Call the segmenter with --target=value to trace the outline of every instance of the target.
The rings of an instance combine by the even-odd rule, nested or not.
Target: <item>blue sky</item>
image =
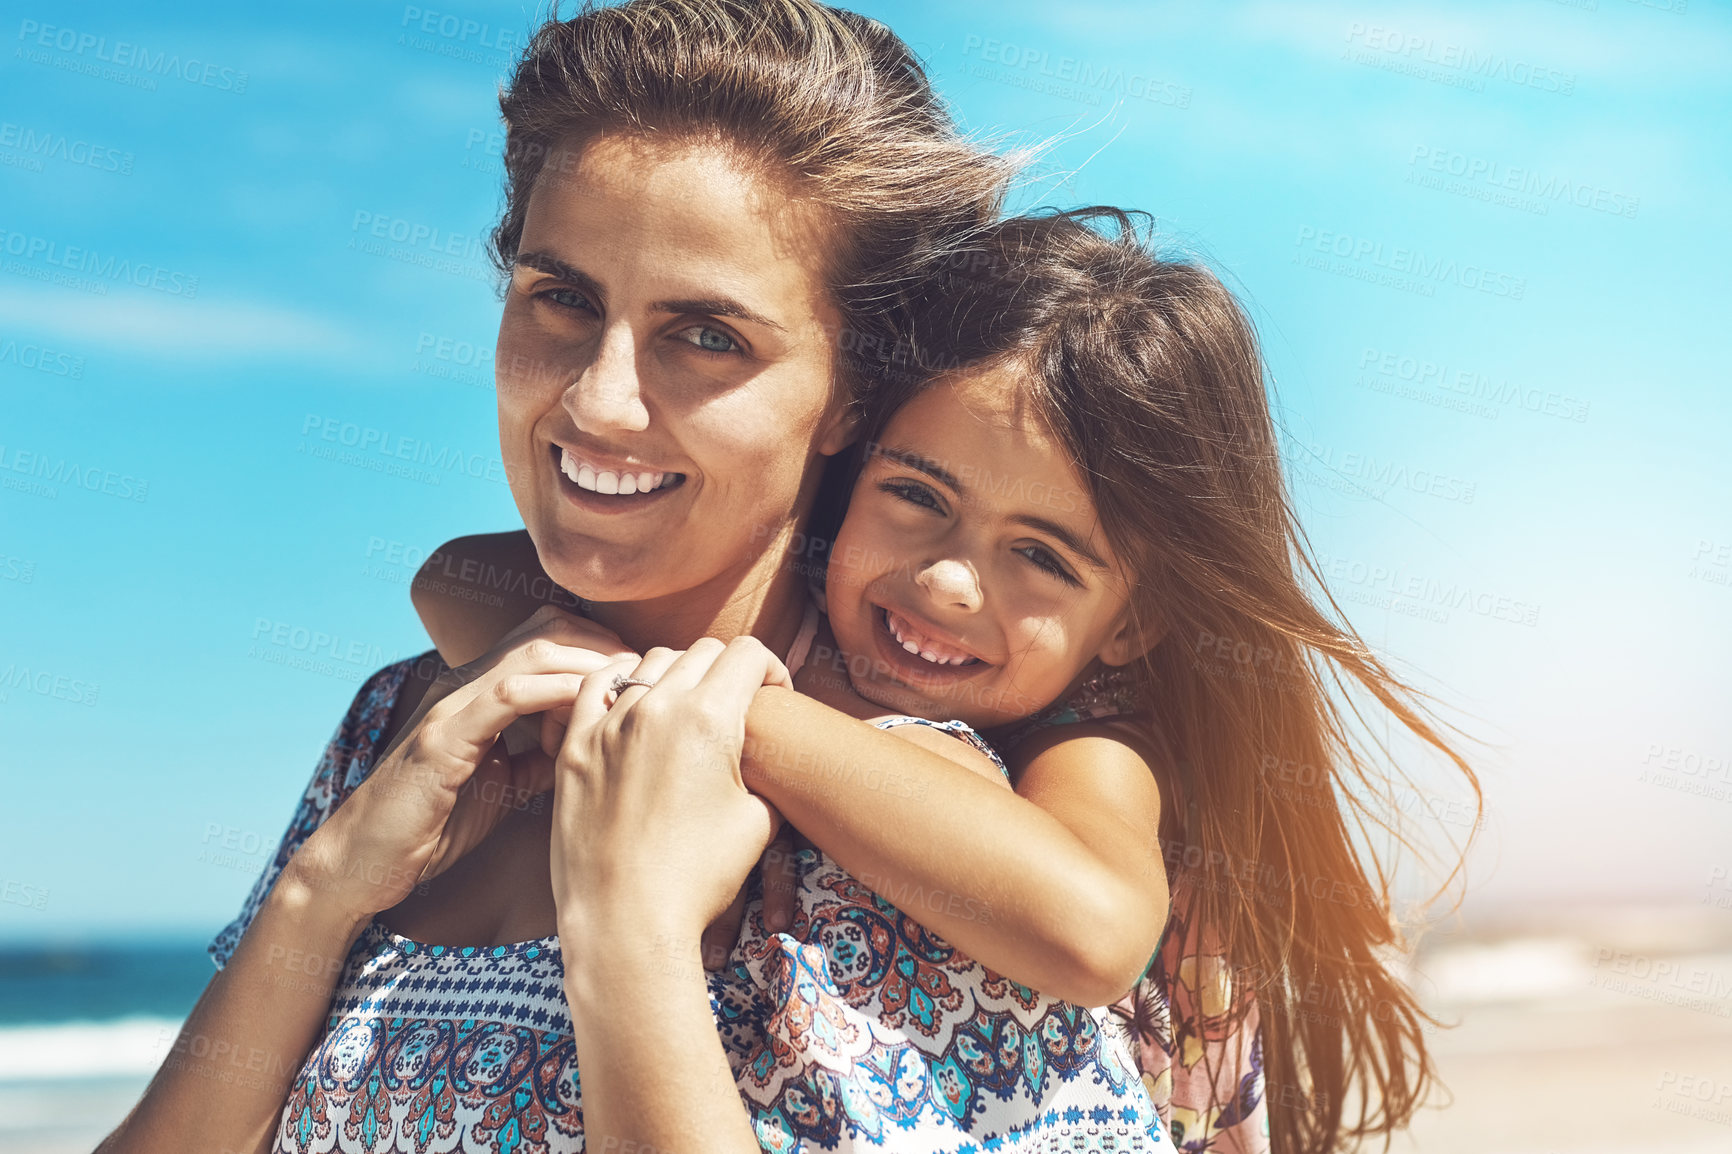
[[[914,44],[969,127],[1047,147],[1018,203],[1115,203],[1151,211],[1171,246],[1208,259],[1242,291],[1263,332],[1306,524],[1346,609],[1367,638],[1444,696],[1479,736],[1491,818],[1471,876],[1487,909],[1626,899],[1696,902],[1732,862],[1732,729],[1726,707],[1732,615],[1732,392],[1718,351],[1728,311],[1732,18],[1708,3],[1512,0],[1474,5],[1289,3],[860,4]],[[0,16],[0,537],[0,938],[216,928],[239,906],[358,681],[383,662],[424,648],[405,584],[419,556],[450,536],[518,524],[497,460],[489,359],[499,307],[478,248],[500,201],[495,86],[536,15],[528,4],[126,5],[97,0],[78,6],[6,3]],[[1462,791],[1439,777],[1411,800],[1460,824]],[[406,471],[380,448],[412,441],[441,467]]]

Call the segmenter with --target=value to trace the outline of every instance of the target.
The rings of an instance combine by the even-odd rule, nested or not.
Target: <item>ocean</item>
[[[1713,903],[1671,909],[1529,910],[1474,927],[1460,926],[1434,934],[1409,965],[1409,980],[1429,1008],[1450,1026],[1425,1032],[1453,1104],[1422,1110],[1392,1147],[1397,1154],[1721,1154],[1732,1149],[1732,913]],[[135,1104],[213,971],[202,939],[156,939],[53,946],[0,946],[0,1150],[10,1154],[87,1154]]]
[[[12,1154],[67,1154],[90,1151],[124,1116],[139,1097],[214,970],[205,952],[206,938],[156,937],[83,943],[0,944],[0,1149]]]

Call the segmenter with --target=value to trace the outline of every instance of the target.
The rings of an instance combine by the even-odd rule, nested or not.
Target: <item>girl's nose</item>
[[[939,604],[972,612],[980,609],[982,600],[978,577],[971,563],[945,558],[925,566],[916,576],[917,583],[926,589],[931,597]]]

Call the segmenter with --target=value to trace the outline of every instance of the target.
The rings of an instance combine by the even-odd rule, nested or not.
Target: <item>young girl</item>
[[[1157,259],[1122,211],[1101,209],[1006,221],[914,303],[916,371],[883,388],[864,417],[857,483],[824,568],[828,623],[795,685],[838,710],[928,742],[940,727],[965,740],[933,747],[974,772],[941,773],[929,759],[862,765],[848,756],[850,722],[766,690],[748,718],[745,778],[825,853],[797,855],[798,911],[787,936],[756,913],[716,991],[741,1058],[737,1073],[766,1145],[867,1136],[893,1119],[927,1127],[992,1111],[1019,1086],[1086,1058],[1112,1068],[1091,1030],[1107,1023],[1058,1004],[1127,1000],[1146,1080],[1180,1149],[1324,1150],[1403,1126],[1432,1078],[1416,1002],[1383,961],[1395,933],[1383,865],[1355,850],[1343,814],[1374,820],[1352,789],[1387,782],[1355,749],[1337,689],[1353,682],[1478,783],[1401,685],[1347,628],[1316,607],[1300,575],[1316,578],[1285,495],[1253,331],[1229,293],[1201,267]],[[470,603],[418,595],[416,603],[447,660],[469,660],[515,621],[483,618]],[[1240,1084],[1219,1077],[1260,1023],[1265,1039]],[[476,539],[440,551],[522,566]],[[964,1000],[961,972],[979,964],[988,996]],[[990,783],[1006,756],[1013,793]]]

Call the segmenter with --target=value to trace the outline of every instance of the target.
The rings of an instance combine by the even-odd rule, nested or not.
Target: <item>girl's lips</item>
[[[964,665],[979,662],[979,658],[959,646],[934,637],[930,631],[885,606],[885,622],[892,635],[905,650],[935,665]]]
[[[881,606],[873,606],[873,635],[880,662],[896,680],[918,687],[957,683],[981,677],[995,668],[992,664],[974,657],[961,664],[937,664],[907,651],[897,639],[888,621],[888,610]]]

